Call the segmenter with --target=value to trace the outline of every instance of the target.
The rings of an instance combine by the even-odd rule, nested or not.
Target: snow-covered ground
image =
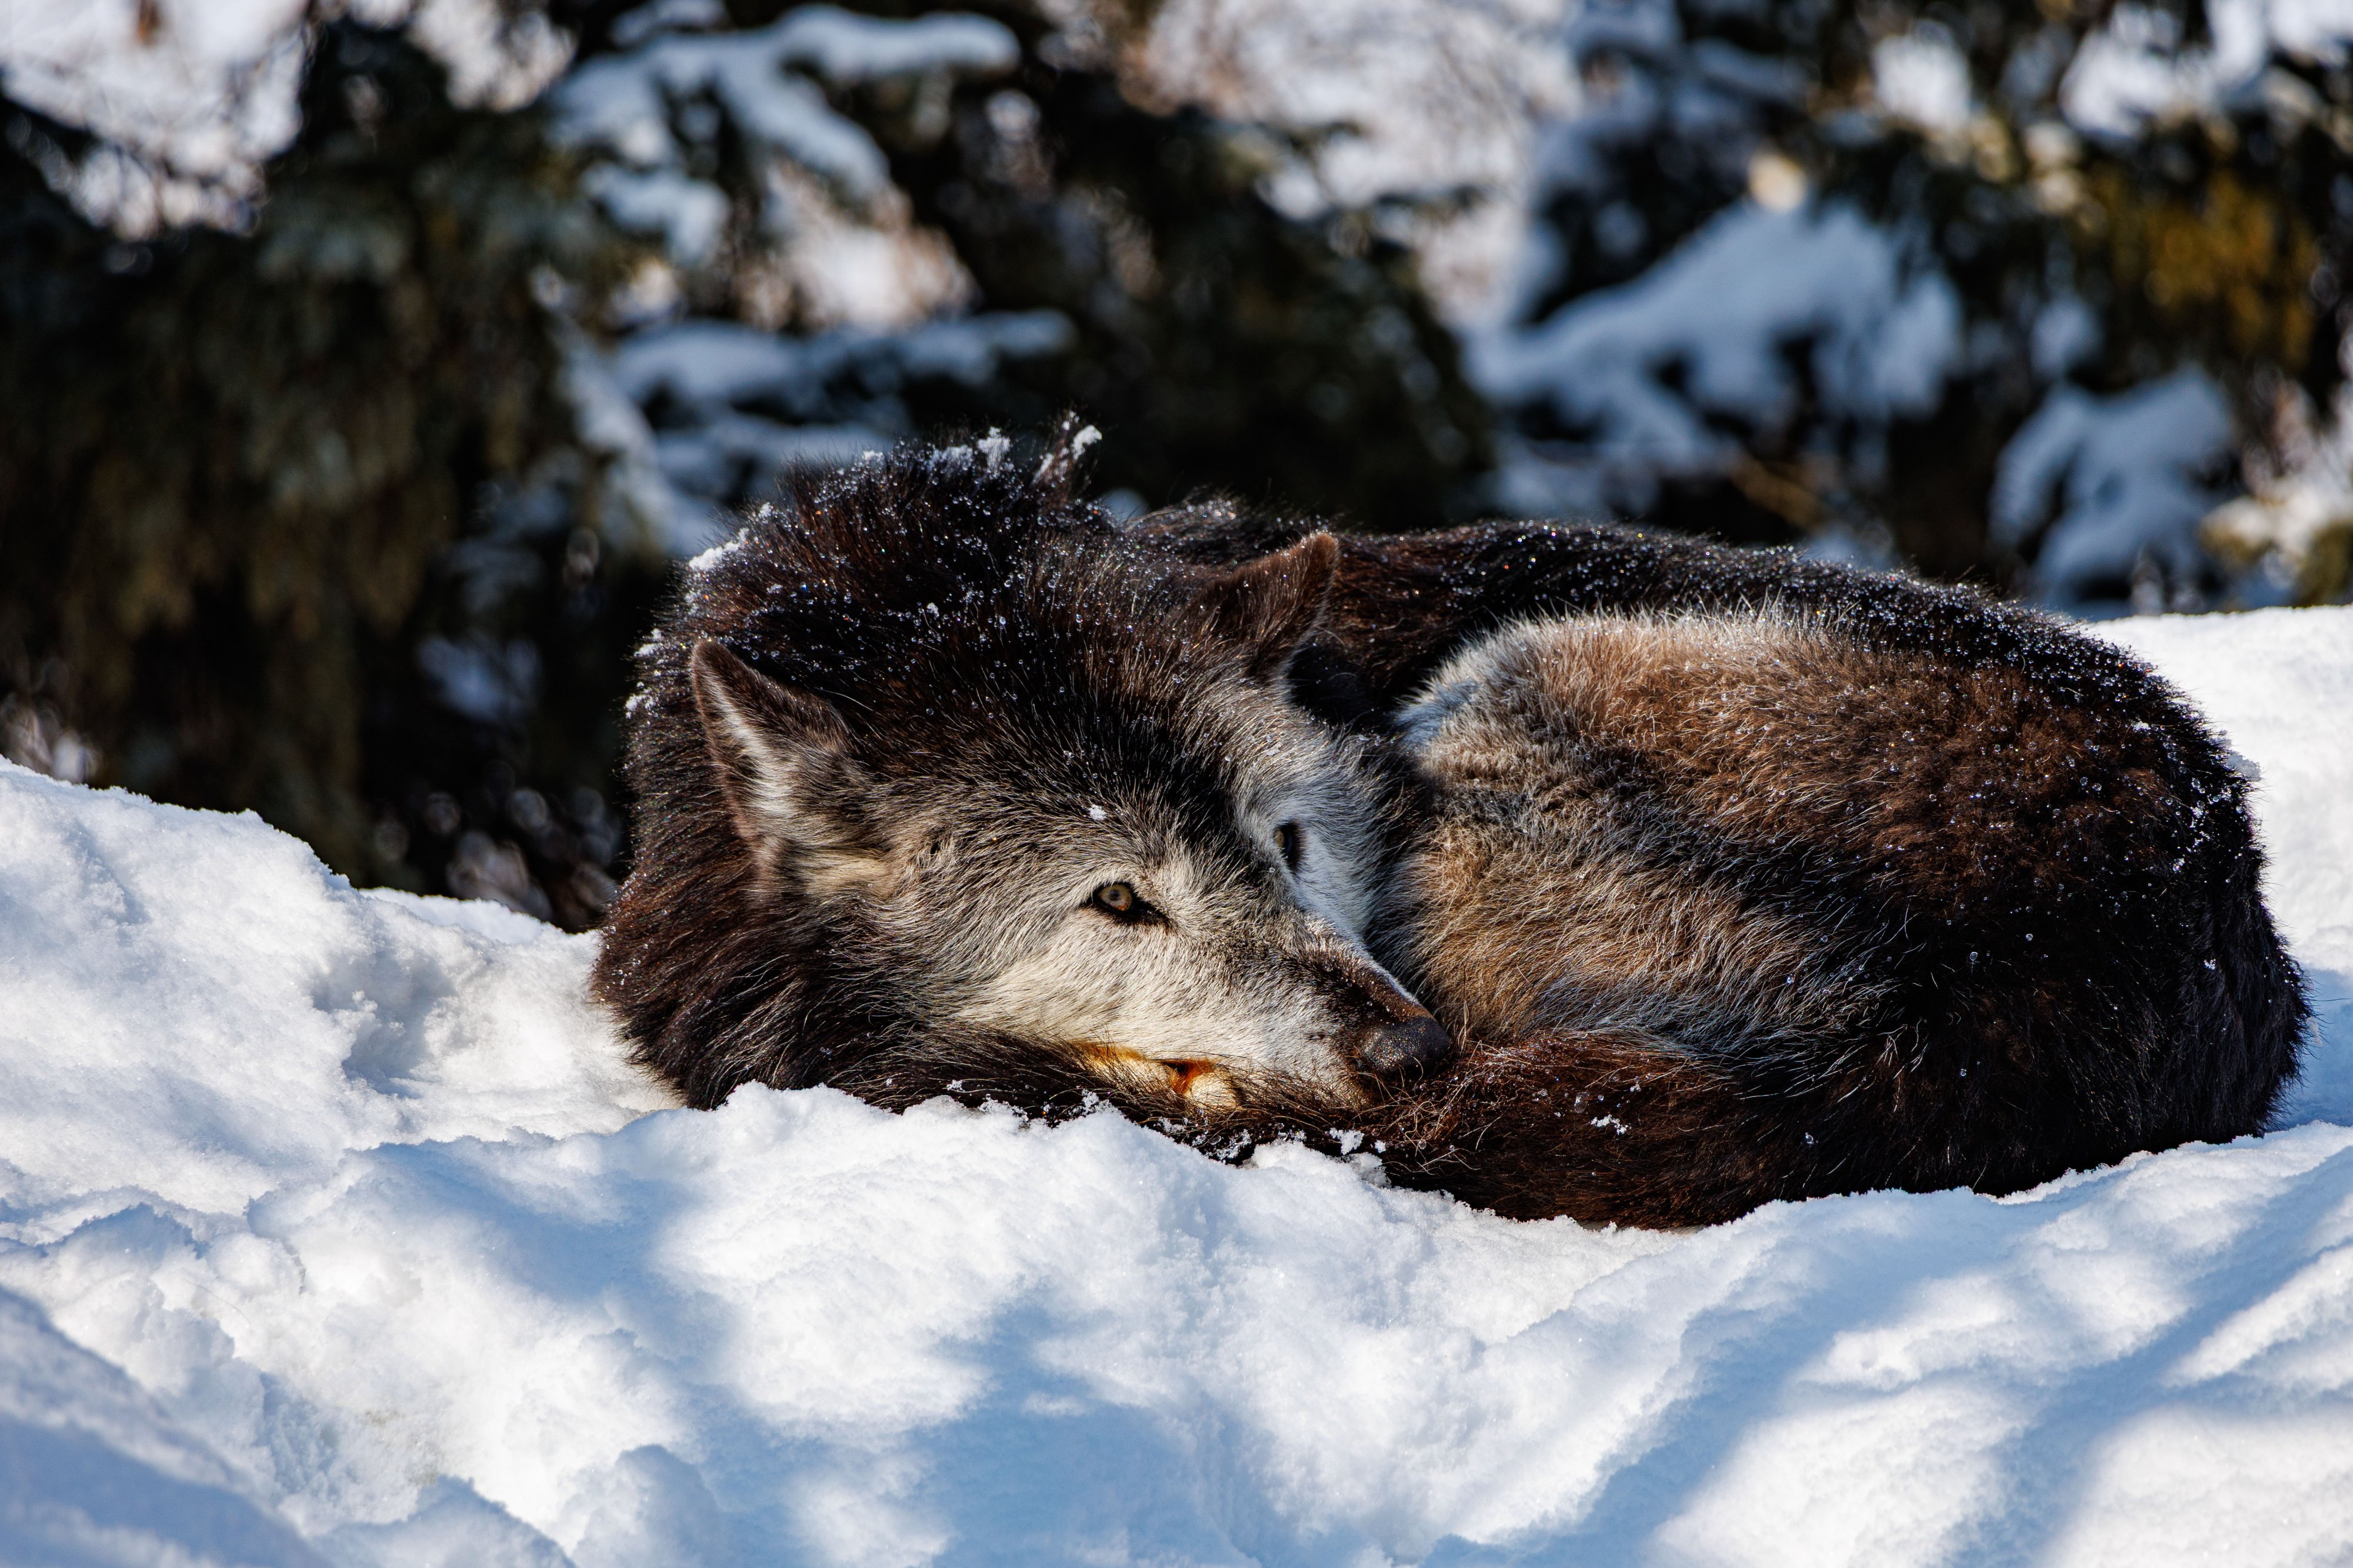
[[[941,1106],[889,1116],[829,1091],[744,1091],[718,1113],[659,1109],[582,994],[592,944],[491,907],[354,891],[259,822],[163,807],[0,766],[0,1563],[312,1564],[1728,1563],[2327,1563],[2353,1561],[2353,609],[2111,625],[2196,697],[2257,769],[2274,907],[2313,977],[2323,1016],[2304,1085],[2268,1137],[2143,1157],[2016,1197],[1881,1194],[1783,1206],[1685,1237],[1504,1222],[1294,1149],[1231,1169],[1106,1115],[1051,1129]]]

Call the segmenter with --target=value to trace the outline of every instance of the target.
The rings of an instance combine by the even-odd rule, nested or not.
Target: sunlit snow
[[[1229,1168],[1108,1115],[1052,1129],[937,1104],[895,1117],[829,1091],[743,1090],[720,1112],[677,1110],[631,1072],[583,989],[593,944],[490,905],[354,891],[258,820],[178,810],[0,767],[0,1552],[8,1563],[2290,1563],[2339,1561],[2353,1526],[2353,609],[2125,623],[2111,628],[2205,703],[2258,782],[2274,908],[2312,976],[2323,1019],[2305,1079],[2271,1135],[2137,1159],[2016,1197],[1880,1194],[1774,1207],[1683,1237],[1503,1221],[1290,1146]]]

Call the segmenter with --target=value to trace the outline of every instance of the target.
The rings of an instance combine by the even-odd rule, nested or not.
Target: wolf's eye
[[[1287,867],[1295,872],[1300,867],[1303,845],[1303,836],[1301,828],[1297,823],[1284,823],[1275,829],[1274,840],[1278,851]]]
[[[1099,886],[1091,896],[1090,904],[1103,912],[1123,921],[1134,921],[1149,913],[1149,907],[1129,882],[1114,881]]]

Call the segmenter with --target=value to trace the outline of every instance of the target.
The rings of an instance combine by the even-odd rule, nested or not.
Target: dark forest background
[[[2332,512],[2353,236],[2353,70],[2281,50],[2226,92],[2105,133],[2070,126],[2060,100],[2069,62],[2116,16],[2102,3],[1588,5],[1551,37],[1581,86],[1580,114],[1536,138],[1533,249],[1498,317],[1466,328],[1420,282],[1414,237],[1479,191],[1406,189],[1303,213],[1267,193],[1346,127],[1216,119],[1136,63],[1152,1],[961,6],[994,31],[939,27],[941,7],[872,4],[863,33],[765,1],[553,4],[547,16],[577,41],[568,75],[536,102],[502,111],[455,103],[444,67],[400,32],[325,21],[310,37],[297,134],[234,223],[128,232],[74,197],[97,147],[87,130],[9,98],[0,117],[0,750],[27,766],[198,806],[258,810],[357,881],[496,898],[577,928],[596,921],[628,855],[613,772],[628,664],[677,568],[783,471],[912,436],[1039,427],[1073,407],[1105,431],[1094,480],[1116,510],[1216,490],[1386,531],[1559,503],[1732,540],[1889,561],[2091,613],[2343,599],[2353,507]],[[1767,399],[1718,396],[1672,352],[1639,361],[1645,395],[1669,401],[1716,446],[1648,459],[1535,353],[1702,243],[1730,244],[1727,214],[1852,213],[1942,345],[1924,390],[1865,396],[1826,367],[1836,320],[1806,315],[1757,325],[1787,381]],[[1967,64],[1967,119],[1924,124],[1873,97],[1888,39],[1926,38]],[[923,310],[881,326],[831,299],[818,241],[831,233],[902,273]],[[737,39],[762,55],[765,88],[695,69],[676,43]],[[624,155],[607,110],[651,81],[668,136]],[[2202,7],[2147,8],[2159,54],[2211,48]],[[826,157],[818,128],[855,125],[881,163]],[[2160,438],[2204,417],[2228,435],[2203,447]]]

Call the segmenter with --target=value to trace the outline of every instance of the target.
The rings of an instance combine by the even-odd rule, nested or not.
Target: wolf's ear
[[[1329,531],[1318,531],[1284,549],[1259,558],[1214,579],[1195,601],[1206,612],[1216,633],[1247,647],[1249,674],[1254,679],[1265,680],[1279,673],[1316,623],[1330,592],[1340,553],[1338,540]]]
[[[886,872],[883,856],[860,831],[859,804],[869,782],[849,752],[849,732],[832,704],[764,677],[717,640],[699,639],[690,658],[692,688],[707,746],[732,822],[766,878],[789,859],[814,892],[833,893],[870,883]]]

